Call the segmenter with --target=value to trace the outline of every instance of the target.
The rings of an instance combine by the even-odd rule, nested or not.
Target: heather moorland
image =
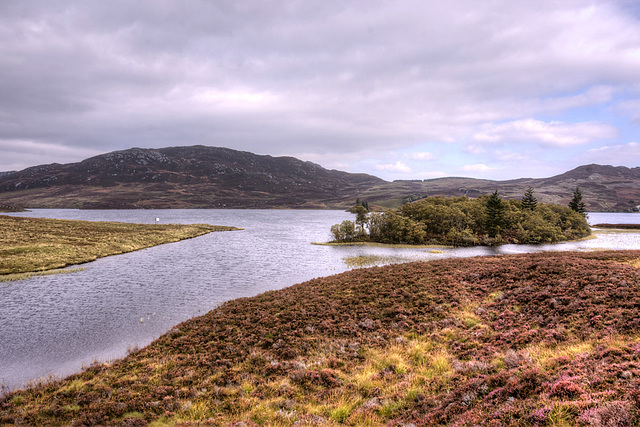
[[[640,304],[640,250],[533,254],[430,261],[354,270],[248,298],[230,301],[203,316],[181,323],[150,345],[110,364],[97,364],[61,381],[43,381],[26,390],[12,392],[0,397],[0,425],[15,425],[475,425],[636,425],[640,419],[640,345],[638,308]]]

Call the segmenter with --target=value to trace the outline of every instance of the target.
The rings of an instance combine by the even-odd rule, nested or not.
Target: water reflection
[[[18,282],[0,283],[0,379],[9,389],[48,374],[66,375],[95,360],[106,360],[123,356],[129,348],[145,345],[181,321],[204,313],[227,300],[281,288],[313,278],[338,273],[349,269],[343,258],[377,256],[381,260],[418,260],[545,251],[640,248],[640,233],[623,233],[599,232],[596,239],[553,245],[508,245],[492,247],[446,249],[311,245],[310,242],[324,242],[330,239],[329,227],[353,215],[339,211],[206,210],[96,211],[62,210],[37,210],[14,215],[22,216],[152,223],[159,217],[161,223],[206,223],[243,227],[244,231],[215,233],[184,241],[101,259],[86,265],[86,269],[72,274],[38,277]],[[591,214],[590,223],[640,223],[640,214]]]

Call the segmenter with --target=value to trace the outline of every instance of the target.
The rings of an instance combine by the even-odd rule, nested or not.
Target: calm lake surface
[[[85,269],[75,273],[36,277],[21,281],[0,283],[0,383],[5,391],[49,375],[60,377],[77,371],[95,361],[106,361],[126,355],[128,349],[145,346],[180,322],[205,313],[225,301],[282,288],[317,277],[339,273],[349,269],[343,259],[363,255],[377,255],[383,263],[393,262],[559,250],[640,249],[640,232],[597,231],[597,239],[554,245],[507,245],[495,248],[463,248],[453,249],[372,247],[362,246],[323,246],[310,243],[330,241],[329,226],[354,216],[342,211],[254,210],[42,210],[12,214],[21,216],[143,223],[154,223],[156,217],[163,223],[204,223],[242,227],[242,231],[212,233],[201,237],[101,259],[84,265]],[[640,223],[640,214],[616,214],[590,213],[589,223]]]

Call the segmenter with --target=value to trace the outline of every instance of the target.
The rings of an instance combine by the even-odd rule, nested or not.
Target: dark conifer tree
[[[496,237],[505,227],[505,215],[506,207],[498,195],[498,191],[497,190],[489,196],[486,203],[487,223],[486,225],[488,233],[490,237]]]
[[[537,200],[533,195],[533,188],[529,187],[526,191],[523,198],[522,199],[521,205],[523,209],[528,209],[532,211],[536,210],[537,204]]]
[[[584,216],[586,216],[586,209],[585,204],[582,199],[582,195],[578,187],[577,186],[573,194],[573,197],[568,206],[573,210],[579,213]]]

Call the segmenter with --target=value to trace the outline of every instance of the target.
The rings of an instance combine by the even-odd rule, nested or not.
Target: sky
[[[39,164],[76,162],[95,155],[134,147],[151,148],[200,144],[313,161],[327,168],[375,175],[388,180],[462,176],[493,179],[554,176],[585,163],[640,167],[640,4],[635,0],[522,0],[361,0],[252,0],[106,0],[1,0],[0,5],[0,171],[19,170]]]

